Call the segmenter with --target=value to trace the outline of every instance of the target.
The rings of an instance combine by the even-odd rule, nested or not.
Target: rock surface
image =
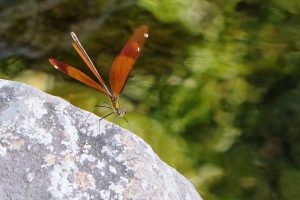
[[[162,162],[147,144],[135,135],[117,126],[112,127],[110,122],[102,120],[99,130],[98,116],[92,115],[84,122],[89,113],[73,106],[64,100],[44,93],[24,84],[0,79],[0,200],[17,200],[76,199],[91,199],[150,200],[196,200],[201,199],[190,182],[175,170]]]

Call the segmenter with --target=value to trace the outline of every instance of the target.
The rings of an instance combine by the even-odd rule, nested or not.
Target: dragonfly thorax
[[[123,109],[122,111],[120,104],[119,98],[116,98],[114,97],[110,99],[112,104],[112,107],[114,111],[118,116],[123,117],[124,117],[127,112],[126,109]]]

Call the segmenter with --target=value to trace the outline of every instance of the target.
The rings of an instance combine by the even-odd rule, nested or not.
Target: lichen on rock
[[[1,190],[0,199],[41,199],[125,199],[139,200],[146,199],[164,199],[181,200],[185,199],[196,200],[201,198],[188,180],[181,176],[178,172],[161,161],[157,155],[152,151],[151,147],[135,135],[105,120],[98,123],[99,117],[92,115],[85,120],[89,113],[74,106],[60,98],[51,96],[24,84],[0,79],[0,186]]]

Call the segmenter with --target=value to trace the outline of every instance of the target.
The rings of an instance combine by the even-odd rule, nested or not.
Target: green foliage
[[[298,191],[299,190],[300,180],[300,173],[299,169],[287,169],[282,171],[280,176],[279,183],[281,195],[283,200],[288,200],[299,199],[300,197],[300,195]]]
[[[247,200],[274,199],[297,199],[300,161],[300,127],[300,5],[298,0],[270,0],[266,1],[250,0],[211,0],[149,0],[129,1],[99,1],[85,2],[84,6],[69,1],[59,4],[53,9],[39,12],[38,21],[31,21],[34,13],[20,10],[19,14],[10,18],[11,8],[4,12],[3,28],[0,35],[7,43],[14,41],[13,45],[25,51],[19,51],[19,56],[0,58],[0,77],[10,78],[14,77],[27,66],[38,71],[44,69],[48,74],[51,68],[46,59],[52,55],[85,71],[84,64],[71,48],[70,39],[62,40],[70,30],[79,31],[79,36],[94,62],[105,79],[110,65],[135,26],[146,23],[150,26],[150,37],[121,98],[122,104],[128,111],[131,130],[145,139],[164,161],[173,166],[188,177],[206,200],[225,199],[243,199]],[[43,88],[52,94],[63,97],[79,107],[92,111],[101,116],[105,115],[106,110],[93,110],[93,106],[108,100],[102,94],[66,77],[53,69],[53,86]],[[41,82],[51,84],[48,78],[41,78]],[[22,73],[36,78],[38,73]],[[19,74],[17,80],[29,80]],[[22,4],[25,8],[30,6],[25,0]],[[33,31],[33,24],[41,30]],[[120,120],[121,125],[126,128],[127,124]],[[26,48],[22,46],[27,43]]]
[[[173,74],[158,86],[165,92],[159,94],[161,108],[154,111],[156,118],[162,121],[174,134],[183,136],[189,142],[193,160],[201,166],[205,163],[213,163],[224,170],[223,178],[217,180],[203,193],[208,193],[208,199],[218,198],[223,199],[278,199],[281,194],[273,191],[277,186],[278,174],[282,169],[274,163],[278,156],[291,154],[297,163],[299,152],[297,147],[299,129],[297,125],[299,117],[298,110],[300,109],[298,96],[299,72],[299,30],[299,5],[294,1],[287,2],[271,1],[264,2],[252,1],[228,1],[225,6],[223,1],[208,2],[204,1],[153,1],[141,0],[140,4],[152,12],[159,19],[165,22],[184,24],[188,29],[189,23],[185,23],[183,13],[189,3],[202,2],[206,13],[212,13],[217,10],[217,16],[211,19],[220,19],[220,26],[211,25],[216,36],[211,38],[207,30],[196,32],[190,29],[191,34],[201,33],[204,38],[199,38],[197,42],[183,43],[183,48],[188,50],[187,56],[183,57],[181,64],[186,71],[184,77],[174,69]],[[239,147],[244,143],[248,144],[246,150],[237,152],[233,155],[228,152]],[[174,10],[173,19],[168,15],[172,12],[160,12],[166,9]],[[285,151],[284,141],[288,142],[287,150],[291,148],[293,152]],[[275,174],[266,173],[260,167],[265,167]],[[256,155],[252,160],[248,152],[252,152]],[[289,140],[291,134],[296,141]],[[166,2],[173,3],[171,8]],[[259,161],[262,166],[254,164]],[[227,163],[227,157],[232,160]],[[212,192],[218,196],[212,195],[208,192]]]
[[[27,67],[24,66],[24,62],[20,59],[16,57],[8,57],[4,59],[0,59],[0,77],[8,79],[9,78],[13,78],[17,74],[19,73]]]

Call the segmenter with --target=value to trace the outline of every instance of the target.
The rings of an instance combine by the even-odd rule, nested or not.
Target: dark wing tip
[[[55,59],[51,58],[49,58],[49,61],[52,66],[53,64],[53,67],[64,72],[66,72],[67,65],[64,63]]]
[[[138,28],[144,31],[145,32],[149,32],[149,27],[146,25],[142,25]]]
[[[55,64],[56,66],[56,60],[52,58],[49,58],[49,63],[54,66]]]
[[[149,37],[149,27],[146,25],[142,25],[138,28],[139,29],[137,30],[142,32],[144,37],[147,38]]]

